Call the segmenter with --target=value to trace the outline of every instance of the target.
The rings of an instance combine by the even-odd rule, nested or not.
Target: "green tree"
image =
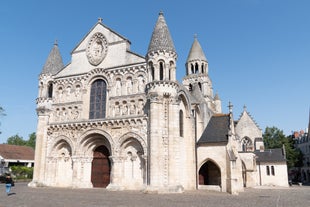
[[[285,147],[286,156],[288,168],[294,167],[298,167],[302,161],[302,154],[300,150],[295,148],[294,143],[294,141],[291,136],[285,136],[282,130],[281,130],[276,127],[266,127],[263,137],[266,150],[267,149],[271,149]]]
[[[23,137],[20,136],[16,134],[17,135],[12,136],[7,139],[7,144],[23,146],[28,146],[33,148],[34,149],[35,149],[36,135],[34,131],[33,133],[29,135],[29,139],[28,140],[24,140]]]
[[[12,136],[7,139],[7,144],[15,145],[24,146],[27,144],[27,141],[24,140],[22,136],[21,138],[20,136],[16,134],[17,135]]]
[[[35,148],[36,138],[36,134],[34,131],[33,133],[29,135],[29,138],[26,145],[32,147],[34,150]]]

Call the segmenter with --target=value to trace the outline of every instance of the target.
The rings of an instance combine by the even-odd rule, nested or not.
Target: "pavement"
[[[5,184],[0,184],[0,207],[176,207],[219,207],[223,206],[232,207],[310,207],[310,186],[294,186],[286,188],[268,187],[246,188],[244,192],[234,195],[226,193],[203,190],[188,191],[178,194],[169,194],[145,193],[138,191],[109,191],[103,188],[83,189],[61,188],[42,187],[38,188],[29,188],[26,183],[16,183],[9,196],[5,195]]]

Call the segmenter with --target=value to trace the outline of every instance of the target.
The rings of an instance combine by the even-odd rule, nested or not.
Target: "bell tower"
[[[212,82],[208,74],[209,68],[208,61],[198,40],[196,34],[192,45],[185,65],[186,71],[186,75],[183,79],[183,84],[196,98],[202,102],[206,102],[209,108],[215,113],[221,113],[221,102],[217,93],[214,97],[213,91]]]
[[[53,100],[53,93],[54,75],[58,73],[64,66],[59,50],[58,45],[56,40],[54,45],[48,57],[40,75],[39,76],[39,90],[38,97],[36,100],[37,105],[36,109],[38,118],[36,137],[35,165],[34,168],[33,181],[28,186],[39,186],[43,184],[44,179],[44,175],[43,175],[45,167],[44,165],[45,161],[41,160],[46,158],[46,150],[47,134],[46,132],[49,121]]]
[[[146,86],[146,91],[148,103],[149,129],[148,140],[149,144],[148,153],[148,191],[160,191],[179,192],[184,190],[180,183],[179,163],[177,157],[180,152],[178,152],[179,146],[179,127],[179,103],[177,94],[179,85],[176,81],[176,64],[177,54],[167,25],[163,13],[160,12],[152,35],[146,56],[148,75],[149,73],[149,82]]]

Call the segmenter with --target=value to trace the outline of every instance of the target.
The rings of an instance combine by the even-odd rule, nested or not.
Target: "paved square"
[[[32,207],[36,206],[49,207],[121,207],[173,207],[177,206],[186,207],[197,207],[201,206],[214,207],[224,206],[235,207],[310,207],[310,186],[295,186],[287,188],[271,188],[267,189],[257,188],[250,188],[236,196],[225,193],[213,192],[203,190],[186,192],[182,194],[147,194],[137,191],[109,191],[105,189],[75,189],[53,188],[29,188],[26,183],[18,183],[12,189],[12,195],[7,196],[5,192],[5,185],[1,184],[2,193],[0,193],[0,207]]]

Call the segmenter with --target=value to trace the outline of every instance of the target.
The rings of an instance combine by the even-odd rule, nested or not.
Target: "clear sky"
[[[160,11],[163,11],[178,54],[177,69],[177,77],[180,82],[185,73],[185,62],[195,34],[196,34],[209,62],[209,74],[213,83],[214,92],[219,94],[222,101],[223,112],[228,113],[227,105],[230,100],[233,105],[234,118],[238,120],[244,105],[262,130],[267,126],[275,126],[283,130],[286,135],[290,134],[292,130],[299,130],[307,128],[309,119],[310,92],[310,0],[166,0],[125,0],[121,1],[101,0],[55,0],[51,1],[33,0],[22,1],[18,0],[2,0],[0,6],[0,105],[5,109],[6,117],[0,117],[1,126],[0,143],[6,142],[7,138],[17,134],[25,139],[36,130],[37,121],[35,100],[38,93],[38,76],[56,39],[65,64],[71,63],[70,53],[96,23],[98,18],[102,18],[105,25],[130,40],[132,51],[144,56],[147,50],[151,35]]]

